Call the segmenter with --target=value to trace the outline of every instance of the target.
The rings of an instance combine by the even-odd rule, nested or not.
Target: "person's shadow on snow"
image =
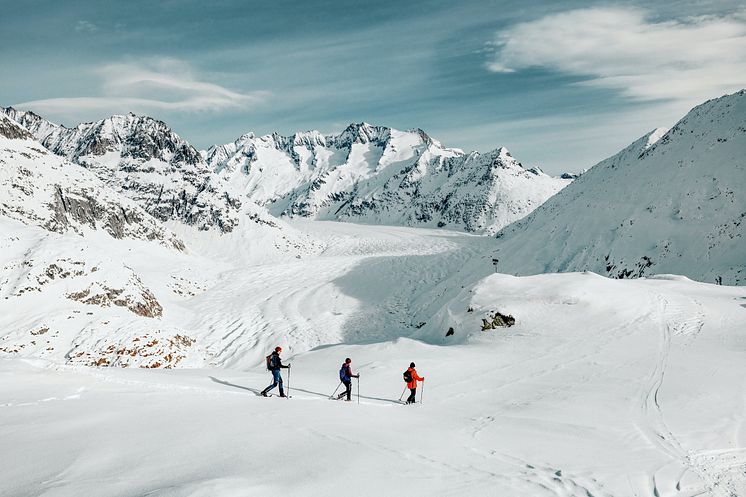
[[[256,389],[239,385],[234,384],[223,380],[218,379],[212,376],[208,377],[214,382],[224,385],[232,387],[249,391],[253,393],[258,396],[261,396],[261,391]]]
[[[221,380],[212,376],[208,376],[212,381],[220,384],[232,387],[249,391],[260,397],[261,395],[261,391],[256,389],[234,384],[227,381]],[[402,402],[399,400],[384,398],[363,395],[359,395],[361,399],[376,400],[400,404]],[[323,393],[295,387],[294,390],[322,397],[332,399],[329,395]],[[353,397],[356,395],[354,392]]]

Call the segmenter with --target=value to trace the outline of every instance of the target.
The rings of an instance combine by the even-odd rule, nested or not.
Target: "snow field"
[[[588,272],[520,277],[489,273],[483,238],[410,229],[303,222],[293,225],[312,234],[327,249],[296,262],[218,271],[205,290],[173,310],[176,300],[164,302],[164,319],[200,330],[198,341],[222,367],[180,370],[151,370],[63,366],[31,358],[0,361],[0,459],[13,462],[0,467],[0,495],[203,496],[264,495],[273,492],[302,496],[345,492],[357,495],[513,495],[517,496],[740,495],[746,492],[744,410],[746,290],[692,282],[686,278],[665,276],[638,280],[610,280]],[[257,396],[271,379],[259,363],[278,341],[292,363],[291,400]],[[353,371],[360,374],[360,404],[327,400],[338,383],[337,371],[345,357],[353,358]],[[423,405],[403,406],[397,402],[404,386],[401,375],[411,360],[425,379]],[[481,319],[495,310],[515,316],[515,327],[480,332]],[[431,311],[427,304],[443,309],[420,329],[401,322]],[[154,288],[157,262],[151,259],[146,284]],[[452,325],[456,332],[447,343],[443,332]]]

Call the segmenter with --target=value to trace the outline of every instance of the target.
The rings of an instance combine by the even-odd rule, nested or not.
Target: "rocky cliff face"
[[[128,238],[157,241],[180,250],[185,247],[180,240],[157,222],[134,202],[106,186],[89,171],[49,152],[35,140],[27,130],[7,117],[0,114],[0,214],[30,224],[39,226],[51,231],[62,233],[69,231],[82,234],[87,230],[103,230],[115,238]]]
[[[161,221],[177,220],[203,230],[216,229],[222,232],[231,232],[238,223],[238,212],[241,202],[208,167],[197,150],[173,132],[165,123],[151,118],[129,114],[125,116],[112,116],[97,122],[81,124],[74,128],[55,125],[30,112],[22,112],[6,107],[2,113],[23,123],[47,149],[91,170],[110,187],[137,202],[149,213]]]

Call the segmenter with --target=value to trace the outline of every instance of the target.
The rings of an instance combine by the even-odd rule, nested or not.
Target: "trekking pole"
[[[291,371],[291,367],[288,367],[288,394],[286,398],[290,398],[290,381]]]
[[[421,404],[423,403],[424,393],[424,380],[422,383],[421,398],[420,402]]]
[[[360,382],[359,377],[358,375],[357,382],[358,386],[357,397],[358,405],[360,402]]]
[[[329,398],[330,400],[333,399],[337,391],[342,384],[341,380],[340,382],[335,389],[333,393]]]
[[[404,390],[403,390],[401,395],[400,396],[399,402],[401,402],[403,398],[403,396],[407,389],[407,387],[405,384]]]

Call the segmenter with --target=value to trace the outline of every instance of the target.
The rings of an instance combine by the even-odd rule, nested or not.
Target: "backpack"
[[[271,354],[267,356],[266,357],[266,368],[267,370],[271,370],[272,362],[272,354]]]
[[[340,369],[339,373],[340,381],[345,382],[343,381],[348,381],[349,379],[347,376],[346,366],[344,364]]]
[[[411,383],[412,381],[412,375],[411,370],[407,369],[403,374],[403,378],[406,383]]]

